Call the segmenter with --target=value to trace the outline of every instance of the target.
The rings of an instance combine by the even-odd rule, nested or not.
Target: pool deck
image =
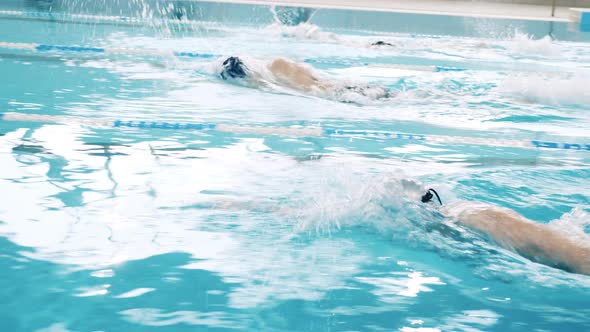
[[[294,0],[207,0],[211,2],[238,3],[247,4],[323,8],[395,12],[408,13],[417,13],[439,15],[464,16],[473,17],[500,18],[533,20],[548,21],[569,22],[570,7],[556,7],[553,17],[551,6],[543,5],[519,4],[510,3],[457,0]]]

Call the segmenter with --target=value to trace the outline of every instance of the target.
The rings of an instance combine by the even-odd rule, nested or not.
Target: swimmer
[[[441,206],[439,210],[441,214],[459,224],[488,237],[505,249],[515,252],[535,262],[574,273],[590,275],[590,237],[586,243],[580,243],[553,229],[547,225],[534,222],[509,209],[482,203],[460,201],[444,206],[435,190],[429,189],[421,198],[423,203],[433,202],[433,192]]]
[[[571,238],[548,225],[534,222],[510,209],[479,202],[459,201],[444,205],[436,190],[430,189],[424,193],[422,185],[416,181],[404,179],[398,182],[392,182],[391,190],[401,193],[412,201],[420,200],[424,203],[441,205],[435,209],[443,217],[449,221],[485,236],[502,247],[535,262],[566,271],[590,276],[590,236],[586,235],[586,242]],[[286,217],[302,215],[298,209],[286,207],[280,207],[273,201],[264,203],[258,202],[227,200],[212,203],[212,207],[229,210],[245,210],[277,213]],[[426,226],[428,231],[436,231],[447,237],[465,240],[459,231],[446,223],[437,222]]]
[[[223,61],[218,75],[224,80],[244,80],[252,83],[265,84],[264,73],[260,72],[263,71],[272,78],[272,83],[298,91],[308,93],[324,93],[330,95],[340,95],[344,93],[352,93],[373,99],[383,99],[393,97],[393,92],[383,87],[363,84],[355,84],[343,85],[323,79],[313,72],[311,68],[304,64],[294,62],[287,59],[281,58],[276,59],[266,65],[258,72],[251,66],[246,65],[240,58],[232,56],[227,58]]]
[[[375,42],[371,43],[371,46],[376,47],[389,46],[387,47],[392,47],[396,46],[388,42],[380,41]]]

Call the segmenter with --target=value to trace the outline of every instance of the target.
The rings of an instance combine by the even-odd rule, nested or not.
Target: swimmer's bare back
[[[501,246],[539,263],[576,273],[590,275],[590,244],[582,243],[568,237],[564,234],[552,229],[546,225],[537,223],[527,219],[512,210],[495,206],[485,205],[475,205],[469,202],[460,202],[444,207],[441,212],[467,227],[490,237]]]

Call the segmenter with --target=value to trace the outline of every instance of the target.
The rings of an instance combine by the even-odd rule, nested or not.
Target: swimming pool
[[[190,25],[148,24],[159,10],[153,5],[104,13],[71,0],[71,12],[62,7],[57,13],[134,16],[145,20],[137,24],[114,24],[98,19],[44,19],[42,14],[0,18],[0,42],[111,48],[127,48],[243,55],[265,61],[279,56],[307,62],[334,80],[370,82],[401,91],[390,101],[357,100],[349,104],[334,98],[228,84],[205,70],[213,59],[58,51],[40,52],[0,48],[0,112],[105,119],[125,119],[149,121],[411,133],[416,135],[482,139],[486,144],[434,143],[359,135],[313,137],[232,132],[172,130],[81,125],[77,122],[0,121],[0,187],[3,193],[0,208],[0,320],[4,331],[212,331],[235,330],[291,331],[467,331],[548,330],[580,331],[590,328],[590,278],[535,264],[471,233],[471,241],[458,241],[420,227],[434,216],[400,193],[400,180],[413,178],[437,189],[445,202],[461,199],[482,201],[508,207],[537,222],[553,224],[574,239],[590,232],[590,151],[501,146],[499,139],[588,143],[590,47],[583,34],[569,33],[563,24],[556,24],[557,40],[543,39],[538,25],[518,21],[520,33],[495,21],[469,19],[468,34],[440,29],[440,36],[408,34],[402,28],[385,30],[338,26],[347,13],[335,11],[318,11],[307,26],[274,25],[268,8],[214,5],[187,12],[198,22]],[[467,70],[443,72],[401,69],[400,65],[460,67]],[[40,11],[10,0],[5,10]],[[367,47],[377,39],[395,43],[395,49]]]

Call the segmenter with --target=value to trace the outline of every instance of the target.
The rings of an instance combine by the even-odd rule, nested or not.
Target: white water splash
[[[590,245],[590,213],[580,207],[576,207],[571,211],[561,216],[561,218],[551,221],[548,225],[555,230],[563,233],[573,240],[582,244]]]
[[[526,34],[516,31],[513,38],[506,45],[508,50],[515,55],[539,57],[537,56],[552,57],[556,57],[560,55],[559,49],[550,37],[546,36],[540,39],[536,39]]]
[[[296,230],[304,231],[328,232],[333,229],[340,229],[343,223],[351,224],[371,222],[374,227],[382,232],[390,232],[393,224],[385,219],[392,214],[386,210],[402,210],[404,205],[411,201],[418,202],[425,190],[421,184],[415,181],[406,179],[399,175],[388,174],[375,179],[368,179],[364,177],[358,177],[351,180],[348,174],[334,174],[326,177],[321,185],[317,186],[317,190],[308,201],[301,202],[301,207],[293,218],[296,222]]]
[[[579,75],[575,75],[572,77],[552,77],[547,75],[535,74],[518,74],[507,77],[499,85],[499,92],[510,95],[524,102],[531,103],[540,103],[552,105],[584,105],[590,103],[590,91],[588,87],[590,84],[590,77]]]
[[[293,26],[287,26],[275,23],[273,23],[265,28],[263,31],[271,35],[271,36],[292,38],[308,40],[313,40],[330,43],[345,43],[345,41],[333,33],[322,31],[319,26],[308,23],[303,23]]]

